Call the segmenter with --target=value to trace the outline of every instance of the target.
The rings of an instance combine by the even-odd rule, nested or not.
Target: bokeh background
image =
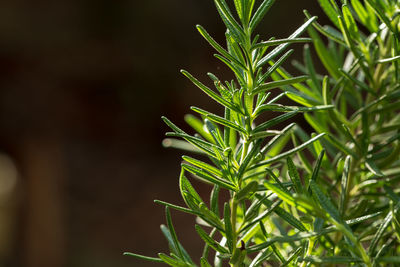
[[[181,153],[161,146],[164,133],[168,130],[159,117],[165,115],[184,128],[183,115],[194,105],[216,112],[222,111],[178,72],[180,68],[188,69],[202,80],[206,80],[206,72],[210,71],[231,78],[223,64],[212,56],[214,52],[196,31],[195,24],[201,24],[218,40],[223,44],[224,29],[211,0],[120,0],[116,1],[96,0],[1,0],[0,5],[0,266],[13,267],[92,267],[156,266],[121,255],[126,250],[153,256],[160,251],[168,251],[158,226],[165,221],[163,208],[153,203],[153,198],[182,204],[177,185]],[[278,0],[258,28],[263,40],[273,36],[285,38],[304,21],[303,9],[308,9],[312,14],[321,15],[317,0]],[[201,240],[195,234],[192,217],[173,212],[174,221],[180,239],[196,260],[200,255]],[[292,57],[301,59],[301,45],[297,45],[297,56]],[[204,192],[209,188],[199,185]]]

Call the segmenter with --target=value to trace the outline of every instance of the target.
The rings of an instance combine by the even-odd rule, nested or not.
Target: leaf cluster
[[[198,115],[188,115],[184,118],[196,133],[192,136],[163,116],[164,121],[171,129],[164,144],[186,150],[191,156],[183,156],[179,181],[180,191],[186,207],[160,201],[155,201],[165,206],[167,225],[160,227],[170,246],[170,255],[160,253],[156,258],[127,253],[132,256],[173,266],[197,266],[178,240],[170,214],[171,209],[191,214],[196,217],[195,230],[205,244],[202,256],[199,262],[201,267],[214,266],[262,266],[266,263],[284,266],[338,265],[361,266],[394,266],[400,262],[400,197],[398,187],[400,176],[400,43],[400,2],[393,0],[353,0],[347,1],[317,0],[330,20],[332,25],[321,25],[305,10],[306,21],[287,38],[261,40],[254,30],[275,1],[234,0],[231,6],[224,0],[214,0],[216,8],[226,28],[226,45],[219,45],[201,25],[197,26],[198,31],[216,51],[215,57],[222,62],[233,72],[235,80],[222,82],[215,74],[207,73],[216,88],[210,88],[187,71],[181,71],[191,82],[224,108],[224,115],[218,115],[197,107],[190,108]],[[304,43],[304,62],[292,62],[302,75],[293,76],[282,67],[293,52],[289,47],[292,43]],[[190,180],[197,179],[210,185],[211,191],[209,200],[202,199]],[[314,131],[310,134],[291,121],[301,113]],[[287,97],[299,105],[286,105],[277,103],[282,97]],[[317,73],[314,57],[322,63],[325,74]],[[270,120],[261,120],[265,112],[278,114]],[[230,197],[226,202],[220,195],[221,190],[227,191]],[[283,123],[288,125],[282,129],[277,127]],[[301,37],[307,31],[310,38]],[[277,90],[282,90],[278,95],[272,94]]]

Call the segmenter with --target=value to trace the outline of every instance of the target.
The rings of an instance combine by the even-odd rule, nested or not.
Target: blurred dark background
[[[212,56],[214,52],[196,31],[195,24],[201,24],[219,41],[223,44],[224,28],[211,0],[157,0],[149,1],[121,0],[115,1],[95,0],[2,0],[0,4],[0,266],[22,267],[156,266],[121,255],[126,250],[153,256],[162,251],[168,250],[158,226],[165,221],[163,208],[153,203],[153,198],[182,204],[178,189],[178,178],[181,152],[161,147],[164,132],[169,131],[160,118],[163,114],[184,128],[183,116],[192,104],[220,113],[220,108],[179,73],[180,68],[187,69],[204,81],[208,71],[230,77],[225,67]],[[257,29],[264,40],[272,36],[285,38],[304,21],[303,8],[318,16],[321,12],[316,0],[278,0]],[[195,235],[192,217],[173,212],[174,221],[180,239],[197,260],[200,255],[201,240]],[[301,45],[297,47],[297,57],[301,59]]]

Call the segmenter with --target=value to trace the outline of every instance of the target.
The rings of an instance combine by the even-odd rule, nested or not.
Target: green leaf
[[[172,223],[171,215],[168,207],[165,207],[166,216],[167,224],[168,229],[170,234],[172,238],[172,244],[169,245],[172,245],[173,243],[174,250],[178,255],[180,259],[184,260],[184,255],[181,249],[176,233]]]
[[[216,144],[220,147],[224,148],[225,143],[224,142],[223,138],[220,131],[218,127],[211,122],[207,117],[204,121],[205,125],[205,126],[208,131],[212,136]]]
[[[368,28],[370,32],[377,32],[378,30],[378,28],[374,14],[369,14],[359,0],[351,0],[351,3],[353,7],[361,22]]]
[[[149,257],[133,253],[129,252],[124,252],[123,255],[126,256],[130,256],[134,257],[138,259],[150,261],[155,262],[165,262],[162,259],[153,257]]]
[[[237,42],[237,41],[234,36],[233,36],[229,30],[228,29],[225,33],[226,41],[227,48],[229,53],[233,57],[240,61],[244,66],[248,66],[246,64],[247,59],[244,57],[247,56],[243,54],[243,51],[240,46],[240,42]],[[244,70],[248,69],[245,67],[238,66],[240,70],[238,71],[244,73]]]
[[[289,93],[285,92],[282,92],[284,93],[281,93],[275,97],[271,100],[267,102],[268,105],[272,104],[276,102],[281,98],[284,96],[285,96]]]
[[[223,254],[229,254],[229,252],[226,248],[222,246],[216,241],[210,237],[208,235],[199,225],[195,225],[195,227],[196,231],[204,242],[205,242],[212,248],[216,251]]]
[[[279,135],[282,134],[280,131],[272,130],[267,130],[262,132],[256,133],[251,135],[248,139],[249,142],[253,142],[253,141],[261,139],[265,139],[266,137]]]
[[[289,193],[283,190],[279,187],[273,184],[266,181],[265,180],[264,185],[265,187],[273,192],[281,199],[285,202],[294,207],[295,207],[306,214],[308,210],[312,210],[313,208],[312,206],[308,206],[307,204],[299,202]]]
[[[339,28],[339,23],[337,17],[339,15],[340,15],[337,11],[337,6],[335,10],[335,8],[329,0],[318,0],[319,3],[322,8],[329,19],[333,22],[335,26]]]
[[[296,218],[291,214],[286,211],[282,208],[278,207],[279,203],[275,202],[275,203],[271,201],[266,198],[262,198],[260,195],[256,195],[257,198],[261,200],[264,205],[275,212],[278,216],[294,227],[300,231],[307,231],[307,228]]]
[[[377,262],[382,263],[400,263],[400,256],[385,256],[383,257],[378,257],[376,260]]]
[[[193,174],[197,177],[204,181],[212,184],[216,184],[227,189],[232,191],[236,191],[237,190],[235,186],[231,183],[219,177],[212,175],[209,174],[205,172],[201,169],[188,164],[182,163],[182,168],[187,171]]]
[[[389,186],[385,185],[382,187],[386,190],[385,191],[390,199],[395,203],[400,202],[400,196],[397,195]]]
[[[303,115],[305,119],[312,128],[318,133],[328,132],[327,125],[326,127],[325,121],[320,120],[315,116],[311,115],[307,113]]]
[[[352,37],[356,40],[360,40],[360,36],[358,28],[352,14],[347,5],[343,5],[342,8],[343,15],[345,22],[346,25]]]
[[[299,233],[294,235],[288,236],[287,235],[283,236],[276,236],[269,239],[266,242],[248,247],[247,250],[249,254],[255,252],[259,251],[268,247],[276,242],[283,243],[288,243],[296,241],[303,240],[307,239],[311,237],[318,236],[319,234],[320,233],[312,232],[308,232],[304,233]]]
[[[231,212],[230,208],[229,203],[225,202],[224,205],[224,221],[225,227],[224,225],[225,232],[225,236],[227,240],[227,244],[230,252],[233,252],[235,244],[234,245],[233,235],[234,237],[233,229],[231,221]]]
[[[161,260],[167,264],[173,267],[188,267],[192,266],[180,260],[170,257],[163,253],[159,253],[158,255]]]
[[[255,88],[252,92],[253,95],[272,89],[277,88],[288,85],[291,85],[295,83],[299,83],[304,81],[308,79],[309,77],[305,75],[304,76],[300,76],[282,80],[269,82],[267,83],[262,84]]]
[[[377,212],[372,214],[370,214],[356,218],[348,220],[346,220],[346,224],[350,226],[351,225],[357,224],[363,222],[364,222],[370,219],[378,216],[382,214],[382,211]]]
[[[308,29],[309,34],[313,40],[314,46],[319,58],[324,66],[332,77],[337,80],[340,76],[338,69],[340,67],[335,57],[332,52],[329,51],[329,50],[321,39],[316,31],[311,28]]]
[[[256,181],[251,181],[251,182],[241,189],[235,194],[234,200],[238,202],[239,202],[247,198],[253,194],[255,193],[258,188],[258,182]]]
[[[210,199],[210,203],[211,211],[217,215],[218,217],[219,215],[219,193],[220,189],[219,185],[214,185],[214,187],[211,193]]]
[[[312,172],[312,167],[309,161],[306,157],[302,151],[298,151],[297,153],[301,162],[303,166],[302,166],[307,172],[307,173],[311,174]],[[295,132],[292,132],[291,137],[293,144],[294,147],[298,147],[299,146],[299,142],[297,139]],[[308,140],[308,137],[307,138]]]
[[[264,0],[258,8],[255,13],[253,17],[250,22],[249,27],[249,28],[252,32],[268,11],[272,5],[275,1],[276,0]]]
[[[372,8],[377,15],[395,35],[399,38],[398,33],[392,26],[390,20],[386,15],[385,13],[381,8],[376,0],[365,0]]]
[[[276,117],[266,122],[262,123],[252,130],[252,134],[262,131],[263,131],[275,125],[287,120],[292,117],[298,113],[298,111],[291,111],[293,112],[289,112]]]
[[[340,141],[332,134],[328,134],[326,138],[327,142],[328,141],[341,151],[342,153],[346,155],[350,155],[355,158],[358,157],[356,153],[355,153]]]
[[[265,111],[287,112],[295,111],[302,112],[320,111],[323,110],[333,109],[335,107],[332,105],[324,105],[309,107],[289,106],[278,104],[264,104],[259,106],[254,110],[253,117],[256,117]]]
[[[253,260],[250,264],[249,267],[259,267],[264,262],[274,253],[267,249],[265,250],[260,252]]]
[[[193,210],[198,210],[198,208],[199,204],[203,202],[203,201],[184,174],[185,169],[182,169],[180,175],[179,183],[181,195],[185,202],[188,207],[189,207]]]
[[[324,133],[322,133],[312,138],[306,142],[290,150],[284,152],[276,156],[260,162],[254,165],[251,169],[263,166],[270,164],[279,160],[295,153],[303,149],[314,142],[326,134]]]
[[[164,122],[173,130],[177,133],[186,134],[186,133],[174,124],[168,119],[165,117],[163,116],[161,117]]]
[[[312,25],[314,26],[316,30],[317,30],[328,38],[332,40],[341,45],[346,46],[345,41],[342,34],[339,31],[332,27],[328,25],[322,26],[315,21]],[[307,10],[304,10],[304,13],[308,19],[312,17],[311,16]]]
[[[292,49],[290,49],[281,57],[275,62],[273,63],[271,67],[269,67],[267,71],[258,79],[258,84],[262,84],[273,72],[281,66],[283,62],[285,62],[288,57],[292,54],[294,50]]]
[[[307,43],[304,47],[303,53],[304,55],[304,59],[305,65],[307,69],[307,73],[310,77],[312,81],[313,86],[311,86],[315,94],[319,96],[319,99],[321,99],[321,95],[320,91],[322,91],[322,89],[318,80],[313,62],[312,61],[310,49],[308,44]]]
[[[164,205],[164,206],[175,209],[176,210],[186,213],[194,215],[198,215],[200,214],[196,211],[179,206],[169,203],[159,200],[154,200],[155,203]]]
[[[218,169],[208,164],[201,161],[188,156],[184,156],[186,155],[182,156],[183,160],[208,172],[214,175],[222,177],[221,176],[223,175],[221,171]]]
[[[321,26],[321,30],[317,25],[316,28],[320,33],[324,35],[329,39],[339,44],[339,45],[346,46],[346,43],[343,34],[338,30],[328,25],[326,25],[322,27]],[[313,24],[317,24],[316,22]]]
[[[283,89],[286,93],[287,91],[287,96],[297,102],[308,107],[322,103],[319,99],[321,98],[319,93],[317,94],[312,90],[305,86],[301,83],[294,83],[290,85],[284,85],[279,88]],[[275,81],[283,79],[289,79],[293,78],[287,71],[282,68],[278,68],[276,72],[271,75],[271,76]],[[296,99],[300,97],[301,99]],[[295,96],[296,98],[293,97]]]
[[[249,208],[246,209],[244,216],[244,221],[249,221],[255,218],[255,216],[257,216],[260,210],[261,205],[263,204],[262,201],[265,198],[267,198],[267,196],[264,196],[264,198],[259,199],[256,201],[254,200],[249,207]],[[260,196],[256,195],[254,195],[258,198]]]
[[[184,119],[193,129],[207,140],[207,141],[211,142],[215,141],[214,140],[210,133],[204,130],[204,125],[202,121],[194,116],[190,114],[186,114],[188,115],[185,115]]]
[[[380,103],[385,100],[388,100],[393,97],[396,98],[400,97],[400,90],[395,90],[391,92],[383,95],[376,99],[372,101],[366,105],[359,109],[351,115],[350,119],[352,120],[358,115],[365,111],[369,110],[372,107]]]
[[[238,15],[241,20],[243,20],[243,16],[244,18],[243,13],[244,9],[243,2],[242,0],[234,0],[235,7]]]
[[[352,75],[349,73],[348,73],[342,69],[339,69],[340,72],[345,78],[359,86],[360,88],[365,90],[374,95],[376,95],[376,92],[371,89],[368,85],[357,79]]]
[[[265,47],[274,46],[287,43],[300,43],[309,42],[313,40],[309,38],[288,38],[286,39],[277,39],[261,42],[256,44],[252,46],[252,49],[255,49]]]
[[[356,139],[355,141],[354,135],[349,128],[349,127],[344,124],[342,124],[343,129],[346,136],[349,140],[353,142],[355,146],[358,151],[358,152],[363,154],[364,152],[359,143]]]
[[[230,109],[239,113],[243,114],[241,110],[237,107],[220,96],[213,91],[209,88],[203,84],[195,78],[188,72],[184,70],[181,70],[182,73],[198,87],[209,96],[217,102],[226,107]]]
[[[310,179],[310,183],[312,181],[316,182],[319,174],[319,172],[323,158],[325,154],[325,150],[322,150],[319,154],[314,168],[313,171],[312,175]]]
[[[285,90],[287,90],[287,88],[294,88],[296,89],[310,99],[312,99],[316,104],[320,104],[322,102],[321,97],[320,90],[313,88],[315,89],[310,89],[310,87],[302,84],[303,83],[295,83],[291,85],[282,86],[281,88]],[[283,68],[282,67],[278,69],[276,73],[272,74],[272,78],[275,80],[280,80],[279,76],[285,79],[291,79],[293,76]],[[306,81],[307,85],[309,85],[311,81]]]
[[[337,223],[342,223],[342,220],[339,213],[337,209],[330,200],[322,191],[315,181],[311,179],[310,183],[310,187],[315,198],[319,203],[325,212],[327,212],[331,218],[332,217]]]
[[[255,142],[251,149],[247,154],[243,160],[244,161],[240,162],[240,166],[236,176],[239,184],[243,177],[243,175],[246,171],[247,168],[252,160],[254,160],[256,156],[259,152],[260,150],[260,146],[262,142],[262,140],[259,140]]]
[[[205,243],[202,255],[202,258],[206,258],[205,259],[209,258],[210,247],[209,246],[207,243]],[[217,230],[216,228],[213,228],[210,233],[209,236],[211,238],[213,238],[214,234],[218,231]]]
[[[214,122],[230,128],[237,131],[242,134],[246,135],[248,134],[246,130],[240,126],[232,122],[214,114],[210,113],[209,112],[206,116],[208,119]]]
[[[289,86],[283,88],[287,94],[288,98],[298,103],[307,107],[311,107],[319,104],[318,101],[304,93],[293,88]]]
[[[246,251],[247,250],[243,249],[236,248],[233,252],[232,256],[230,257],[229,264],[232,266],[234,266],[242,262],[243,262],[244,259],[246,255]]]
[[[379,177],[383,177],[384,175],[380,169],[376,166],[375,162],[369,159],[367,159],[365,163],[365,164],[369,171],[370,171],[374,174]]]
[[[281,265],[281,267],[288,266],[293,260],[297,258],[297,257],[303,249],[303,247],[299,247],[292,253],[291,253],[287,260]]]
[[[316,153],[316,154],[320,155],[320,154],[323,150],[325,151],[321,143],[321,140],[319,140],[313,143],[313,145],[314,149]],[[322,166],[327,169],[333,169],[333,167],[331,163],[326,155],[324,155],[322,159]],[[311,136],[311,137],[315,137],[316,135],[316,133],[312,133]],[[326,145],[330,145],[328,144],[323,144]],[[325,115],[324,117],[326,118]]]
[[[243,4],[244,8],[243,9],[244,25],[249,25],[250,20],[251,20],[253,8],[256,1],[257,0],[252,0],[248,1],[244,0],[240,0],[245,4]]]
[[[334,227],[330,227],[318,232],[307,232],[307,230],[304,230],[305,232],[300,233],[289,236],[285,235],[286,236],[277,236],[269,239],[265,242],[257,245],[252,246],[247,249],[248,253],[256,252],[266,248],[276,242],[281,242],[279,243],[288,242],[293,242],[295,241],[308,239],[312,237],[324,235],[330,233],[334,231],[338,231],[338,229]],[[380,214],[380,212],[378,212],[378,213],[366,216],[364,217],[369,217],[364,219],[360,218],[360,222],[371,218],[376,216]],[[276,212],[276,213],[281,210],[283,209],[278,208],[277,207]],[[347,222],[350,226],[352,223],[351,221],[347,221]],[[288,214],[291,216],[293,215]],[[355,219],[356,220],[359,218]],[[358,222],[353,222],[356,223]]]
[[[275,201],[269,208],[265,210],[256,217],[254,218],[243,227],[240,230],[240,232],[244,232],[247,229],[253,226],[258,223],[262,224],[262,220],[268,216],[268,215],[276,210],[282,202],[282,200],[277,200],[279,201]],[[300,223],[296,222],[296,227],[298,227],[303,230],[304,229],[305,229],[303,225]],[[246,234],[244,234],[242,238],[245,242],[247,241]]]
[[[241,68],[246,69],[245,65],[226,51],[223,47],[218,44],[209,34],[201,25],[197,25],[196,27],[202,36],[208,41],[210,45],[224,57],[234,63],[240,66]]]
[[[244,43],[244,37],[246,36],[243,30],[236,20],[234,18],[232,14],[229,9],[228,5],[226,4],[224,0],[214,0],[217,9],[224,23],[234,37],[237,42],[240,43]]]
[[[220,60],[228,66],[234,73],[237,79],[242,85],[245,84],[245,80],[243,78],[244,74],[244,70],[240,67],[231,62],[227,59],[218,54],[214,54],[214,56]]]
[[[368,80],[372,80],[371,74],[367,66],[366,67],[365,56],[360,52],[365,52],[363,51],[367,49],[366,48],[363,43],[359,43],[359,46],[356,45],[357,43],[354,37],[352,37],[351,30],[342,16],[338,16],[340,27],[341,30],[344,36],[344,38],[348,47],[358,61],[358,64],[361,68],[366,76]],[[367,55],[370,55],[367,53],[366,51]]]
[[[340,197],[339,212],[342,216],[344,215],[345,207],[347,199],[347,194],[349,181],[350,169],[351,160],[351,156],[347,156],[344,165],[343,172],[341,182],[341,192]]]
[[[201,267],[212,267],[205,258],[202,257],[200,261],[201,265]]]
[[[288,47],[289,43],[285,43],[280,45],[273,50],[265,56],[257,63],[256,68],[257,69],[269,62],[269,61],[274,59],[274,58]],[[317,19],[317,17],[313,17],[309,19],[291,35],[290,35],[288,39],[292,39],[296,38],[302,34],[309,26],[309,25]]]
[[[388,241],[383,244],[377,253],[375,257],[375,261],[374,259],[375,263],[380,256],[387,254],[389,252],[390,248],[392,248],[395,242],[395,239],[389,239]]]
[[[343,264],[358,263],[362,263],[363,261],[359,258],[350,257],[342,256],[334,256],[324,257],[312,256],[308,256],[304,258],[300,258],[300,261],[304,261],[313,263],[322,264]]]
[[[225,127],[224,130],[224,139],[225,147],[229,147],[231,148],[235,146],[236,142],[234,136],[236,136],[236,132],[231,130],[229,127]],[[232,116],[231,111],[227,108],[225,108],[225,113],[224,115],[225,119],[229,120],[230,121],[232,120]],[[232,147],[231,145],[232,143]]]
[[[400,55],[398,56],[396,56],[388,58],[377,60],[377,63],[382,63],[380,64],[385,63],[390,63],[395,61],[400,60]]]
[[[190,152],[194,153],[203,154],[207,154],[202,150],[200,149],[196,146],[186,141],[170,138],[164,138],[162,142],[163,147],[168,148],[173,148]]]
[[[295,165],[290,157],[287,157],[287,163],[289,176],[294,186],[296,193],[300,194],[304,193],[303,186],[300,179],[299,173],[298,173]]]
[[[221,151],[223,151],[222,148],[196,137],[191,136],[185,133],[176,133],[168,132],[167,131],[166,136],[171,137],[179,137],[184,139],[188,142],[193,145],[200,150],[205,153],[212,157],[216,157],[214,150]]]
[[[268,152],[269,155],[273,156],[277,155],[286,144],[288,141],[287,137],[292,128],[296,125],[295,123],[291,123],[283,129],[282,130],[280,134],[275,136],[261,149],[260,154],[264,154]]]
[[[169,247],[171,251],[171,255],[174,254],[177,261],[179,262],[183,262],[184,261],[181,257],[175,256],[179,254],[178,249],[178,248],[176,245],[172,235],[170,231],[165,225],[161,225],[160,228],[163,234],[167,240],[168,242]],[[178,245],[179,247],[179,244]]]
[[[376,249],[379,242],[383,236],[386,230],[389,226],[393,218],[393,213],[394,212],[390,211],[388,213],[381,224],[379,224],[379,227],[372,240],[369,247],[368,252],[370,256],[374,255],[375,249]],[[395,212],[397,212],[400,208],[400,202],[397,202],[397,203],[394,208]]]
[[[202,216],[200,217],[202,218],[212,226],[217,228],[218,230],[223,231],[224,227],[218,215],[213,212],[209,210],[206,204],[202,202],[202,203],[199,204],[199,209]]]
[[[182,130],[170,121],[165,117],[162,117],[163,121],[173,130],[176,132],[174,133],[166,133],[166,136],[169,136],[180,137],[184,139],[196,147],[208,154],[212,157],[215,157],[214,151],[214,147],[220,150],[222,149],[212,144],[199,138],[194,137],[187,134]]]

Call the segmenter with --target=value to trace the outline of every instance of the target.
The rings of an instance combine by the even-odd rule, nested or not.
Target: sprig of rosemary
[[[217,115],[197,107],[191,108],[199,116],[185,116],[186,121],[197,133],[191,136],[163,116],[164,122],[172,129],[165,144],[202,155],[201,159],[184,156],[179,180],[180,191],[187,207],[182,207],[161,201],[155,201],[166,207],[167,226],[162,226],[162,231],[169,243],[170,255],[160,253],[157,258],[125,253],[137,258],[177,266],[197,266],[180,243],[172,223],[170,208],[197,216],[195,230],[206,245],[199,263],[201,267],[211,266],[210,259],[216,267],[229,263],[233,267],[246,266],[255,267],[267,262],[284,266],[334,265],[377,266],[400,263],[400,197],[397,189],[400,178],[400,85],[399,80],[400,38],[400,3],[390,0],[343,0],[341,8],[335,0],[317,0],[334,26],[322,26],[305,10],[307,20],[287,38],[262,40],[253,32],[275,1],[234,0],[235,15],[225,0],[214,0],[216,8],[226,28],[226,46],[219,45],[201,25],[196,27],[207,42],[217,51],[216,58],[221,61],[233,72],[235,80],[222,82],[215,74],[207,73],[216,88],[211,89],[186,71],[181,71],[190,81],[224,108],[224,115]],[[328,74],[324,76],[317,73],[309,44],[304,45],[304,63],[293,62],[303,75],[292,76],[282,66],[294,50],[287,50],[291,43],[311,43]],[[315,132],[310,135],[293,122],[280,131],[275,128],[280,123],[286,123],[301,112]],[[208,206],[200,196],[189,180],[198,179],[213,187]],[[300,105],[290,106],[276,103],[285,95]],[[268,121],[259,122],[259,117],[266,112],[281,113]],[[220,207],[221,201],[219,194],[222,189],[228,191],[231,198]],[[277,88],[284,91],[273,99],[270,91]],[[328,38],[328,47],[321,38],[321,34]],[[306,30],[311,38],[301,37]]]

